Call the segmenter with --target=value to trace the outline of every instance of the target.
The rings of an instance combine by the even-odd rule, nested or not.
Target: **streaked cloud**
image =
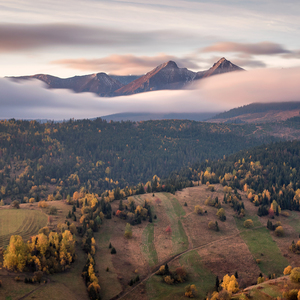
[[[139,47],[139,45],[150,45],[154,43],[158,43],[163,45],[175,43],[176,44],[182,43],[182,41],[195,38],[192,35],[170,30],[148,30],[144,31],[134,30],[126,30],[103,27],[94,27],[81,25],[69,24],[7,24],[0,23],[0,52],[15,52],[27,50],[32,50],[49,47],[58,46],[93,46],[110,47],[131,46]]]
[[[142,74],[148,72],[153,68],[165,62],[172,60],[176,62],[179,67],[184,67],[194,69],[200,68],[192,59],[186,58],[181,58],[170,55],[165,54],[161,54],[154,56],[137,56],[128,54],[126,55],[111,55],[103,58],[89,59],[79,58],[81,59],[65,59],[53,61],[50,63],[64,66],[72,69],[86,71],[99,72],[99,70],[109,73],[119,75],[138,74]]]
[[[204,52],[218,52],[222,53],[233,52],[248,54],[253,55],[268,55],[277,54],[290,53],[292,52],[286,49],[281,45],[276,43],[269,42],[251,43],[247,43],[225,42],[221,42],[204,48],[199,51]]]
[[[4,79],[0,79],[0,88],[1,92],[0,103],[0,118],[56,119],[83,118],[89,118],[124,112],[174,113],[193,112],[209,112],[225,110],[255,102],[272,102],[299,101],[300,89],[299,80],[300,68],[292,68],[288,69],[263,69],[250,71],[224,74],[201,80],[191,90],[161,91],[151,92],[129,96],[109,98],[101,98],[88,93],[80,94],[75,94],[68,91],[58,90],[47,90],[40,82],[34,81],[20,84]]]

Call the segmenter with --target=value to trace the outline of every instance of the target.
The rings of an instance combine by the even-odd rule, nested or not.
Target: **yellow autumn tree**
[[[8,269],[11,270],[17,270],[21,272],[23,271],[25,267],[27,262],[31,259],[31,256],[28,250],[28,246],[25,242],[24,244],[22,237],[18,235],[12,235],[10,239],[10,242],[5,252],[4,251],[3,262],[3,266]]]
[[[223,288],[225,290],[231,293],[235,293],[239,290],[239,286],[235,276],[234,275],[230,276],[227,274],[223,277],[223,281],[221,285]]]

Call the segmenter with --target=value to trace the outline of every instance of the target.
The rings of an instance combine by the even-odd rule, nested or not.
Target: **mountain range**
[[[132,76],[125,76],[109,75],[103,72],[99,73],[81,76],[76,76],[68,78],[61,78],[50,75],[42,74],[38,74],[29,76],[9,77],[11,80],[18,81],[33,79],[37,79],[44,82],[49,88],[58,89],[70,89],[77,93],[88,92],[94,93],[102,97],[109,97],[135,94],[149,91],[162,90],[175,90],[185,88],[188,84],[201,79],[228,72],[236,71],[240,71],[244,70],[224,58],[222,58],[209,69],[204,71],[196,72],[191,71],[186,68],[179,68],[174,61],[169,61],[158,66],[146,74],[141,76],[134,75]]]

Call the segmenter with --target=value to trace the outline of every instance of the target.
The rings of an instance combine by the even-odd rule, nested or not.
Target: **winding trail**
[[[157,266],[152,269],[152,273],[149,274],[136,285],[128,291],[126,293],[125,290],[122,291],[117,295],[109,300],[122,299],[131,293],[135,290],[141,285],[147,281],[158,271],[160,266],[163,265],[168,264],[172,262],[183,255],[192,251],[204,248],[219,242],[238,236],[243,232],[247,230],[242,230],[234,234],[221,239],[216,240],[197,247],[191,248],[190,248],[175,255],[171,257]],[[264,228],[264,226],[257,226],[259,227],[252,228],[252,230],[256,230],[262,228]]]

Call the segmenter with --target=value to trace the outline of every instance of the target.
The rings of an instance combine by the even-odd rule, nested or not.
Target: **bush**
[[[165,276],[163,280],[164,280],[164,282],[170,285],[172,285],[174,283],[174,279],[170,277],[172,276],[168,275],[166,276]]]
[[[112,246],[111,253],[112,254],[116,254],[117,253],[115,248],[113,247]]]
[[[191,285],[189,285],[185,287],[185,297],[194,298],[196,295],[197,290],[195,285],[193,284]]]
[[[275,235],[279,237],[282,237],[284,235],[284,231],[282,226],[278,226],[275,230]]]
[[[281,215],[285,217],[289,217],[290,216],[289,212],[285,211],[281,212]]]
[[[257,283],[258,284],[263,283],[265,280],[265,278],[260,276],[259,278],[258,276]]]
[[[297,282],[300,282],[300,267],[298,267],[294,268],[291,272],[290,277],[291,281],[299,283]]]
[[[203,209],[199,206],[201,205],[196,205],[194,209],[194,211],[197,215],[198,214],[202,215],[203,213]]]
[[[130,238],[132,237],[132,231],[131,226],[128,222],[125,227],[125,231],[124,236],[129,239]]]
[[[47,208],[48,206],[47,202],[45,201],[42,201],[38,202],[38,207],[43,208]]]
[[[225,211],[223,208],[220,208],[217,212],[216,214],[218,218],[222,221],[225,221],[226,220]]]
[[[57,208],[55,206],[51,206],[49,212],[50,215],[56,215],[57,213]]]
[[[287,300],[295,300],[299,299],[298,296],[298,291],[297,289],[294,289],[287,291],[283,293],[283,297]]]
[[[208,185],[208,190],[212,192],[216,190],[215,189],[214,185]]]
[[[289,264],[289,266],[287,266],[284,270],[283,274],[286,275],[290,275],[292,270],[292,268]]]
[[[247,228],[252,228],[254,225],[252,220],[250,219],[248,219],[244,221],[244,227]]]
[[[208,224],[208,228],[212,230],[219,231],[218,223],[216,222],[210,221]]]
[[[11,203],[10,207],[11,206],[13,208],[19,209],[20,208],[19,204],[20,205],[19,201],[15,200]]]

